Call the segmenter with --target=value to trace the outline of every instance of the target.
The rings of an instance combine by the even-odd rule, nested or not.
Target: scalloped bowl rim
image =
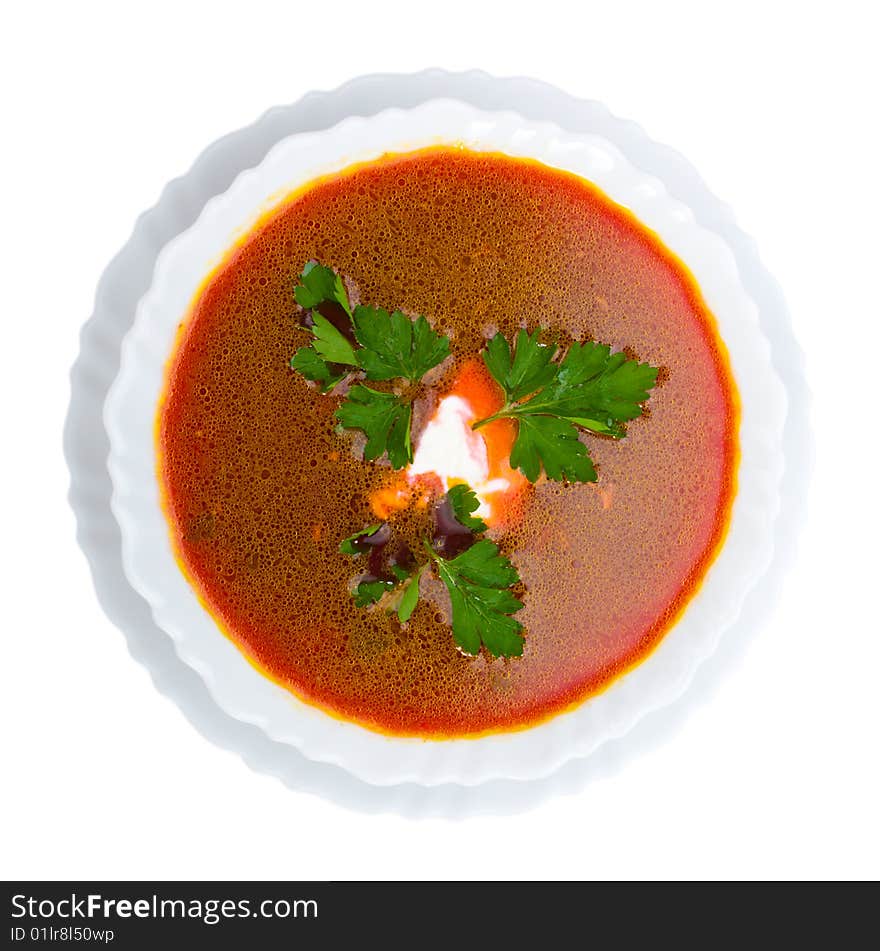
[[[513,112],[481,110],[457,100],[431,99],[411,109],[390,108],[366,117],[352,116],[325,130],[293,134],[277,142],[259,165],[241,172],[227,190],[208,201],[195,223],[168,243],[157,259],[152,285],[139,303],[133,325],[122,344],[120,369],[106,400],[104,418],[111,445],[108,467],[113,485],[111,504],[122,533],[124,572],[132,585],[148,602],[158,626],[171,635],[180,658],[200,674],[220,708],[232,716],[262,728],[272,739],[292,745],[313,760],[337,765],[375,785],[455,783],[468,786],[494,779],[528,780],[547,776],[571,758],[587,756],[607,740],[622,736],[649,712],[675,701],[736,618],[746,597],[770,564],[784,461],[781,447],[787,404],[785,388],[771,364],[769,343],[759,325],[757,307],[742,285],[733,253],[721,236],[697,224],[692,209],[670,195],[660,179],[639,170],[603,136],[567,131],[551,123],[530,121]],[[695,596],[652,654],[603,692],[572,709],[526,729],[474,738],[432,740],[384,735],[330,715],[301,700],[257,671],[218,627],[201,603],[176,562],[155,476],[154,420],[166,364],[178,326],[201,282],[232,244],[268,207],[315,178],[390,151],[406,151],[442,142],[532,158],[587,178],[650,227],[690,269],[716,319],[728,349],[742,404],[739,479],[727,538]]]

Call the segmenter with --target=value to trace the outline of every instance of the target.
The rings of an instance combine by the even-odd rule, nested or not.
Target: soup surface
[[[257,667],[301,697],[339,715],[388,732],[436,737],[474,734],[529,725],[594,694],[645,656],[656,645],[699,584],[723,537],[733,492],[737,451],[736,393],[712,318],[684,267],[635,219],[581,179],[525,160],[445,148],[393,156],[320,180],[265,217],[208,279],[180,333],[159,415],[160,476],[173,539],[182,567],[217,622]],[[415,406],[414,445],[441,397],[466,384],[475,400],[497,398],[476,357],[492,332],[540,327],[569,339],[596,339],[661,368],[661,383],[622,441],[584,436],[599,473],[599,483],[565,485],[539,479],[493,513],[491,535],[520,571],[524,656],[508,660],[462,654],[454,643],[445,588],[426,572],[416,612],[405,626],[385,610],[357,608],[350,594],[353,560],[338,551],[339,540],[376,520],[377,501],[401,476],[384,463],[362,461],[357,439],[334,428],[339,394],[324,394],[289,368],[290,357],[308,340],[293,293],[299,272],[311,258],[337,269],[361,302],[423,315],[452,339],[453,358],[434,371],[432,391]]]

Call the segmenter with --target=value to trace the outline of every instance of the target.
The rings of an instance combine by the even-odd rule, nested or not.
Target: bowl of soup
[[[122,530],[125,573],[223,709],[319,761],[335,763],[371,783],[477,783],[492,778],[535,778],[627,731],[646,713],[675,699],[736,617],[741,602],[771,560],[786,397],[730,250],[656,179],[639,171],[608,141],[449,100],[434,100],[415,108],[350,118],[324,132],[290,136],[207,205],[197,222],[165,248],[138,311],[106,409],[114,510]],[[514,375],[523,334],[539,336],[550,373],[578,348],[606,348],[607,359],[653,369],[650,395],[624,423],[579,419],[578,441],[592,469],[582,478],[554,471],[552,448],[532,444],[537,470],[517,447],[519,418],[502,418],[510,397],[486,353],[494,337],[508,341]],[[492,552],[510,568],[514,610],[496,612],[469,587],[470,633],[485,633],[500,613],[515,620],[513,648],[463,639],[461,593],[441,568],[467,549]],[[447,340],[426,372],[401,384],[344,360],[391,313],[403,317],[380,325],[386,338],[420,320],[426,341]],[[407,398],[406,451],[372,451],[367,429],[343,425],[339,409],[368,387],[382,399]],[[315,266],[337,276],[344,305],[316,306],[298,288]],[[290,361],[327,326],[332,380]],[[449,516],[447,499],[455,485],[472,491],[479,532]],[[364,585],[379,586],[375,597],[359,598]]]

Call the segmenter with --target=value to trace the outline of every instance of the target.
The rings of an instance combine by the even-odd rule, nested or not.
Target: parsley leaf
[[[453,633],[457,644],[466,653],[474,655],[478,653],[482,644],[495,657],[521,656],[523,648],[522,624],[510,616],[522,608],[522,603],[507,590],[521,579],[509,559],[501,555],[496,543],[484,538],[451,560],[442,558],[426,542],[426,548],[436,564],[439,576],[446,586],[451,599]]]
[[[312,346],[316,353],[330,363],[358,366],[358,359],[351,344],[339,330],[328,320],[317,311],[312,311],[313,324],[312,331],[314,338]]]
[[[451,507],[454,518],[463,526],[475,532],[486,532],[487,526],[483,519],[471,514],[479,508],[480,503],[474,491],[464,482],[451,487],[447,493],[447,499]]]
[[[419,585],[422,574],[426,566],[422,566],[412,577],[405,588],[403,595],[397,607],[397,615],[400,623],[406,623],[411,616],[417,605],[419,597]]]
[[[373,460],[386,453],[391,464],[395,469],[402,468],[412,462],[412,450],[410,429],[412,410],[411,405],[393,394],[376,391],[363,385],[357,385],[350,390],[345,401],[335,412],[336,417],[345,428],[358,429],[365,433],[367,440],[364,450],[364,459]]]
[[[535,482],[543,469],[549,479],[585,482],[596,481],[596,472],[585,446],[578,439],[578,427],[600,435],[621,438],[625,435],[624,423],[641,415],[642,407],[656,381],[658,369],[627,358],[623,353],[611,353],[610,347],[590,342],[572,344],[560,363],[551,362],[557,347],[540,345],[537,331],[530,335],[522,329],[518,334],[513,357],[508,342],[501,333],[491,339],[483,356],[486,366],[505,392],[506,404],[499,412],[474,424],[474,429],[497,418],[512,418],[518,422],[518,432],[511,454],[511,465],[520,469],[530,481]]]
[[[510,466],[520,469],[530,482],[538,481],[542,467],[549,479],[558,481],[593,482],[597,480],[597,474],[584,444],[580,442],[575,425],[568,420],[551,416],[527,415],[519,418],[519,430],[510,455]]]
[[[355,337],[362,347],[352,353],[370,381],[403,378],[412,383],[418,382],[425,373],[444,360],[449,353],[449,339],[436,333],[424,317],[419,316],[414,321],[398,310],[391,314],[379,308],[359,306],[354,309],[352,320]],[[364,455],[367,460],[375,459],[385,453],[394,469],[402,468],[412,462],[411,432],[411,404],[395,395],[376,391],[360,384],[350,391],[344,404],[335,413],[344,427],[361,429],[368,437]]]
[[[299,349],[291,360],[290,365],[293,370],[297,371],[304,377],[309,380],[320,384],[322,392],[327,392],[331,390],[347,375],[343,372],[335,372],[328,362],[321,358],[312,347],[308,346]]]
[[[491,374],[502,387],[508,403],[513,403],[529,395],[553,380],[558,369],[551,361],[557,350],[556,345],[544,346],[539,341],[539,330],[530,335],[522,328],[517,335],[514,355],[512,357],[509,343],[503,334],[498,333],[490,340],[484,353],[484,361]]]
[[[408,574],[404,575],[404,581],[408,578],[408,582],[401,589],[402,595],[399,599],[396,592],[387,610],[387,614],[396,613],[400,624],[407,622],[416,608],[420,594],[419,584],[423,571],[428,566],[424,565],[411,576]],[[401,583],[401,579],[365,578],[357,584],[352,594],[356,607],[364,607],[379,602],[385,594],[397,588]],[[398,601],[395,608],[394,600]]]
[[[384,594],[395,587],[397,582],[391,580],[379,579],[365,579],[358,583],[353,593],[354,602],[357,607],[363,607],[378,602]]]
[[[311,260],[304,267],[300,278],[300,282],[296,287],[294,293],[296,301],[306,310],[312,310],[322,303],[329,301],[337,303],[351,316],[351,309],[346,290],[341,277],[332,269]]]
[[[354,533],[342,541],[339,546],[339,551],[344,554],[355,556],[365,553],[371,545],[377,543],[370,537],[377,534],[384,528],[387,523],[380,522],[372,524]]]
[[[359,362],[369,380],[385,380],[403,378],[411,382],[416,382],[449,355],[449,339],[436,333],[424,317],[419,315],[414,321],[398,310],[392,313],[380,308],[357,306],[351,318],[356,338],[363,348],[358,353]]]
[[[400,378],[413,385],[450,354],[450,340],[434,331],[423,315],[411,319],[400,311],[389,312],[383,309],[359,305],[352,310],[343,281],[334,270],[316,262],[308,262],[294,291],[297,302],[311,312],[311,328],[314,338],[310,347],[302,347],[291,360],[290,366],[308,379],[320,384],[323,392],[329,392],[348,375],[345,366],[361,370],[368,380],[386,381]],[[335,415],[344,428],[361,429],[368,436],[364,456],[369,461],[386,454],[393,468],[401,468],[412,462],[411,427],[412,408],[410,401],[359,384],[351,390]],[[332,305],[336,313],[320,313],[320,305]],[[354,341],[345,336],[349,319]],[[337,317],[347,324],[341,331]]]
[[[586,428],[598,423],[599,431],[615,435],[622,434],[622,430],[614,425],[634,419],[642,414],[642,405],[649,397],[649,390],[655,385],[658,369],[629,359],[622,352],[612,354],[609,346],[593,343],[573,343],[559,367],[554,381],[520,407],[518,414],[550,413],[569,419]]]
[[[341,371],[340,366],[356,367],[358,362],[354,349],[348,340],[333,324],[317,311],[312,311],[313,324],[311,328],[314,338],[310,347],[300,348],[292,359],[290,365],[307,379],[320,383],[324,392],[331,390],[347,375],[347,371]]]
[[[352,344],[336,326],[315,308],[329,302],[342,307],[349,318],[351,311],[346,291],[340,277],[332,270],[314,262],[308,262],[302,271],[301,282],[295,289],[295,298],[302,307],[311,311],[311,330],[314,338],[311,346],[300,348],[290,362],[291,368],[299,372],[307,379],[320,384],[323,393],[333,389],[346,375],[341,366],[358,367],[358,361]]]

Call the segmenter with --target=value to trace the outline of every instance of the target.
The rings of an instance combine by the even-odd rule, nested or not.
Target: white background
[[[6,878],[306,878],[877,877],[880,873],[880,623],[878,619],[878,368],[880,364],[880,160],[876,98],[880,82],[873,3],[540,3],[409,2],[152,3],[16,4],[4,14],[1,58],[4,140],[2,151],[2,479],[3,659],[0,670],[4,764],[0,873]],[[61,443],[70,367],[101,269],[127,237],[137,214],[217,136],[250,122],[268,106],[378,70],[414,71],[429,65],[535,75],[640,122],[652,137],[681,149],[759,242],[764,260],[784,288],[808,362],[817,457],[801,554],[774,616],[714,694],[669,740],[608,778],[521,815],[453,822],[364,815],[290,790],[209,744],[154,687],[98,606],[84,558],[75,544]]]

